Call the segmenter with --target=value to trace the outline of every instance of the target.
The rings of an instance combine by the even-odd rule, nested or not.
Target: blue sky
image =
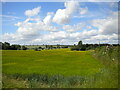
[[[28,44],[72,44],[76,43],[80,40],[83,40],[84,43],[97,43],[100,41],[103,43],[117,43],[117,25],[114,25],[114,23],[117,23],[117,16],[118,10],[117,3],[113,2],[80,2],[73,1],[69,2],[20,2],[6,2],[2,4],[2,15],[0,15],[2,18],[2,33],[3,41],[7,41],[11,43]],[[109,25],[113,27],[112,30],[108,30],[109,26]]]

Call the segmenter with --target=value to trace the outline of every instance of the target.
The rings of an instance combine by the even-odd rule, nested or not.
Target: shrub
[[[74,50],[79,51],[79,47],[75,46],[71,47],[71,50],[74,51]]]
[[[23,46],[22,45],[22,50],[27,50],[27,47]]]
[[[41,51],[39,50],[38,49],[38,48],[33,49],[36,51]]]

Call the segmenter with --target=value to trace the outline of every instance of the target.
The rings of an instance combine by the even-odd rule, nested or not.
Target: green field
[[[103,55],[106,50],[104,47],[103,48],[99,48],[94,51],[71,51],[68,49],[64,49],[44,50],[40,51],[28,50],[3,50],[2,53],[2,75],[3,73],[2,80],[3,88],[57,88],[106,88],[114,88],[118,87],[118,72],[117,62],[118,60],[117,56],[118,52],[117,51],[117,47],[114,48],[107,51],[105,56]],[[111,60],[114,58],[114,61]]]
[[[3,66],[3,73],[12,74],[18,73],[21,74],[33,74],[31,73],[41,74],[56,75],[58,74],[66,76],[75,75],[91,75],[97,73],[95,72],[99,72],[102,67],[102,66],[99,61],[98,61],[94,58],[92,56],[89,51],[71,51],[68,49],[60,49],[56,50],[52,50],[34,51],[30,50],[26,51],[6,50],[3,51],[3,62],[2,60]]]

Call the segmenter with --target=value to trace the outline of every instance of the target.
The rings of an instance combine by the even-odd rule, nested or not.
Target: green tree
[[[79,51],[82,47],[82,41],[79,41],[77,47],[78,45]]]
[[[4,43],[0,42],[0,51],[2,48],[2,44]]]
[[[22,50],[27,50],[27,47],[23,46],[22,45]]]
[[[78,44],[78,46],[82,46],[82,41],[79,41]]]
[[[45,45],[46,50],[48,47],[48,45]]]
[[[61,45],[57,44],[57,48],[60,48],[60,46]]]
[[[6,42],[5,41],[2,45],[2,49],[5,50],[11,49],[10,48],[10,43]]]
[[[10,49],[15,50],[21,50],[21,46],[19,45],[11,45]]]

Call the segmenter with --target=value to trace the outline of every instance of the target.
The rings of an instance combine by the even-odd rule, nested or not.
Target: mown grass
[[[117,88],[118,86],[118,76],[117,70],[118,72],[117,63],[118,58],[115,55],[118,54],[117,49],[118,48],[113,48],[117,50],[112,50],[112,52],[108,53],[111,50],[108,50],[106,55],[103,55],[103,53],[106,49],[102,47],[103,48],[98,49],[94,51],[71,51],[68,49],[49,50],[37,51],[27,50],[29,51],[3,51],[3,88],[57,88],[106,88]],[[114,61],[109,58],[113,58],[114,57]],[[112,56],[110,57],[110,54],[114,56]],[[93,53],[93,56],[90,54]]]

